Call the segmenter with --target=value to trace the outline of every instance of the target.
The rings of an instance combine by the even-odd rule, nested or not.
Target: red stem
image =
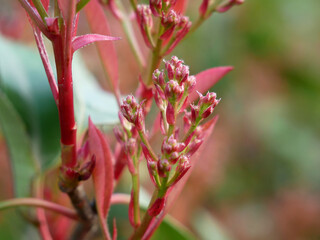
[[[56,64],[58,82],[59,94],[59,104],[58,108],[59,114],[61,137],[61,143],[62,147],[61,151],[62,159],[62,164],[67,166],[72,167],[76,165],[76,126],[74,114],[73,89],[72,70],[72,53],[66,54],[63,41],[63,36],[59,35],[56,39],[53,40],[53,46]]]

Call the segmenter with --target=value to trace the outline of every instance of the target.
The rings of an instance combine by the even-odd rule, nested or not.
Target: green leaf
[[[176,220],[170,216],[166,216],[163,221],[155,232],[151,239],[154,240],[161,240],[166,239],[171,240],[195,240],[196,238],[193,234],[180,223]]]
[[[2,132],[5,137],[8,148],[10,155],[11,162],[13,170],[13,178],[15,182],[15,191],[16,197],[25,197],[29,195],[30,189],[30,182],[35,173],[37,168],[33,159],[31,149],[30,140],[28,137],[23,123],[13,106],[3,93],[0,90],[0,124]]]
[[[218,222],[218,221],[213,218],[209,213],[204,210],[199,210],[193,219],[193,220],[192,224],[200,237],[200,239],[207,240],[231,240],[230,235],[229,237],[227,233]]]
[[[0,36],[0,50],[1,54],[0,65],[0,88],[10,101],[21,118],[27,129],[27,133],[31,136],[32,142],[32,146],[34,155],[41,164],[42,169],[46,169],[53,165],[59,154],[60,144],[59,140],[60,136],[58,113],[45,73],[40,57],[36,50],[7,40]]]
[[[91,0],[81,0],[77,3],[76,8],[76,12],[79,12],[84,6],[85,8],[85,5]]]
[[[108,126],[113,125],[118,123],[118,106],[115,97],[111,94],[103,90],[99,85],[92,74],[87,70],[83,62],[78,54],[75,54],[73,62],[73,69],[75,104],[75,112],[77,121],[78,129],[82,132],[88,125],[88,117],[90,116],[95,125],[99,125]]]

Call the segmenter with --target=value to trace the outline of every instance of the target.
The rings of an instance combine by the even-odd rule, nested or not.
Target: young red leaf
[[[118,40],[121,38],[108,36],[97,34],[88,34],[79,36],[73,38],[72,43],[73,52],[90,44],[99,41],[111,41]]]
[[[174,10],[178,13],[182,13],[182,15],[185,11],[187,6],[187,2],[189,1],[185,0],[177,0],[175,6],[174,5]]]
[[[223,77],[229,72],[233,69],[233,67],[227,66],[225,67],[217,67],[206,70],[201,72],[196,75],[196,85],[194,90],[191,94],[189,99],[191,103],[192,102],[195,101],[199,97],[196,91],[201,92],[199,93],[204,93],[210,89],[212,87]]]
[[[120,93],[119,92],[118,79],[118,66],[117,55],[115,47],[113,42],[101,42],[96,44],[98,49],[100,58],[102,62],[104,68],[110,80],[112,86],[116,94]],[[110,28],[102,7],[98,1],[99,0],[91,0],[84,8],[85,12],[91,32],[98,34],[107,35],[111,35]]]
[[[104,235],[105,239],[111,239],[110,234],[106,225],[106,216],[108,212],[110,205],[110,200],[112,195],[113,189],[113,163],[112,156],[110,148],[103,135],[96,127],[89,118],[89,140],[90,153],[96,155],[96,165],[93,171],[93,181],[95,190],[96,200],[96,204],[98,212],[100,222]]]

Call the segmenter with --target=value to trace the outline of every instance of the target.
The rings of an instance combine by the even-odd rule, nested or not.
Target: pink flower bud
[[[162,88],[164,88],[165,84],[164,75],[163,71],[161,71],[158,69],[156,69],[153,73],[153,74],[152,78],[155,83],[156,84],[157,84]]]
[[[189,160],[189,158],[185,156],[183,156],[179,159],[179,163],[176,169],[176,170],[179,174],[179,175],[172,184],[171,186],[175,185],[176,183],[180,181],[180,180],[187,172],[191,167]]]
[[[151,12],[152,10],[152,14],[157,17],[160,16],[161,11],[162,7],[162,0],[151,0],[149,1]]]
[[[177,25],[179,22],[179,16],[175,11],[171,9],[166,15],[164,14],[162,14],[161,22],[162,24],[165,28],[169,28],[173,26],[173,25]]]
[[[154,98],[157,105],[160,110],[163,111],[165,110],[164,98],[161,95],[161,91],[164,97],[164,94],[161,88],[157,85],[155,85],[156,89],[154,91]]]
[[[171,80],[168,82],[167,83],[165,89],[165,95],[166,97],[171,103],[178,102],[181,98],[184,91],[184,86],[180,86],[177,81]]]
[[[192,123],[191,118],[191,112],[189,112],[185,110],[184,109],[184,114],[183,118],[184,124],[184,131],[187,132],[187,131],[190,127]]]
[[[188,152],[188,156],[191,157],[199,148],[203,142],[203,139],[196,139],[194,140],[190,143],[190,144],[188,148],[189,148]]]
[[[192,104],[190,105],[191,111],[191,121],[194,125],[196,123],[199,113],[199,107]]]
[[[166,118],[167,122],[171,125],[174,125],[175,123],[175,111],[173,107],[169,101],[166,111]]]
[[[136,148],[136,140],[134,138],[130,138],[129,140],[125,142],[126,150],[127,155],[133,156],[135,154]]]
[[[192,92],[192,91],[194,88],[196,84],[196,80],[195,76],[190,76],[186,79],[185,84],[185,88],[187,88],[189,93]]]
[[[144,115],[143,108],[140,106],[137,110],[135,122],[134,123],[137,130],[138,131],[143,131],[144,133],[145,128],[144,119]]]
[[[135,116],[138,105],[133,95],[128,95],[121,105],[120,108],[121,112],[123,115],[129,122],[134,123],[135,119]]]
[[[174,66],[168,61],[165,62],[165,67],[168,75],[168,79],[171,80],[175,79],[174,78]]]
[[[158,170],[159,176],[164,177],[166,177],[170,171],[171,170],[171,166],[168,160],[166,159],[160,159],[158,162]]]
[[[142,35],[144,40],[146,44],[149,48],[153,48],[152,44],[149,39],[148,34],[148,32],[150,32],[153,26],[152,13],[150,7],[147,5],[139,5],[138,4],[136,16],[137,14],[137,19]]]
[[[178,161],[179,157],[179,153],[178,152],[174,152],[170,155],[169,160],[171,164],[174,164]]]
[[[204,119],[210,116],[212,113],[214,109],[214,107],[210,106],[209,108],[202,113],[201,117]]]
[[[113,128],[114,136],[115,134],[116,139],[119,143],[123,143],[125,141],[125,137],[123,132],[119,129],[120,128],[116,126],[116,127]]]

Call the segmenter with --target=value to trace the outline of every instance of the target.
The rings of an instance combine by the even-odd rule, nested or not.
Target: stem
[[[0,211],[8,209],[17,207],[28,206],[42,208],[61,214],[71,219],[75,220],[79,220],[79,218],[77,214],[74,210],[52,202],[41,199],[35,198],[16,198],[7,200],[0,202]]]
[[[139,196],[140,187],[139,170],[139,161],[137,157],[135,156],[133,156],[133,163],[135,168],[135,172],[136,173],[132,174],[132,182],[133,200],[133,207],[134,221],[135,227],[138,227],[140,224],[140,215]]]
[[[142,53],[139,45],[135,36],[130,18],[128,18],[128,14],[122,14],[122,17],[120,21],[121,21],[122,27],[127,38],[131,49],[133,52],[136,59],[138,63],[140,68],[145,67],[146,63],[144,57]],[[117,1],[117,5],[119,9],[122,13],[125,11],[123,5],[121,1]]]
[[[47,19],[48,15],[40,0],[32,0],[32,1],[38,12],[43,21],[44,24],[46,24],[45,19],[46,17]]]
[[[160,38],[161,35],[163,30],[163,27],[160,21],[159,26],[158,35],[158,39],[156,45],[156,46],[153,51],[152,55],[152,59],[150,67],[149,74],[148,78],[147,85],[151,85],[152,81],[152,75],[154,70],[159,67],[160,63],[160,62],[162,58],[160,54],[162,46],[162,42],[163,42]]]
[[[144,133],[145,132],[139,131],[139,135],[141,139],[141,140],[143,143],[147,148],[150,154],[154,161],[157,161],[157,157],[155,153],[154,153],[152,148]]]
[[[154,217],[150,215],[149,214],[147,210],[144,216],[141,224],[136,230],[131,237],[130,240],[141,240],[144,234],[148,228]],[[156,188],[154,191],[148,207],[148,209],[149,209],[158,197],[158,191]]]
[[[79,186],[72,191],[68,193],[68,195],[72,203],[72,204],[76,210],[78,215],[82,221],[83,222],[79,223],[72,234],[71,239],[84,239],[89,236],[93,235],[97,230],[97,216],[95,212],[93,210],[86,196],[86,194],[82,186]]]
[[[42,20],[39,16],[35,11],[34,9],[27,0],[19,0],[20,3],[24,9],[25,9],[29,16],[41,31],[48,39],[52,39],[53,37],[53,35],[47,30],[46,26]]]
[[[59,105],[58,107],[60,124],[61,140],[61,152],[62,164],[73,168],[76,164],[76,126],[74,114],[73,90],[72,69],[72,55],[64,57],[65,50],[62,37],[60,34],[53,42],[53,46],[56,64],[58,82],[59,92]]]

